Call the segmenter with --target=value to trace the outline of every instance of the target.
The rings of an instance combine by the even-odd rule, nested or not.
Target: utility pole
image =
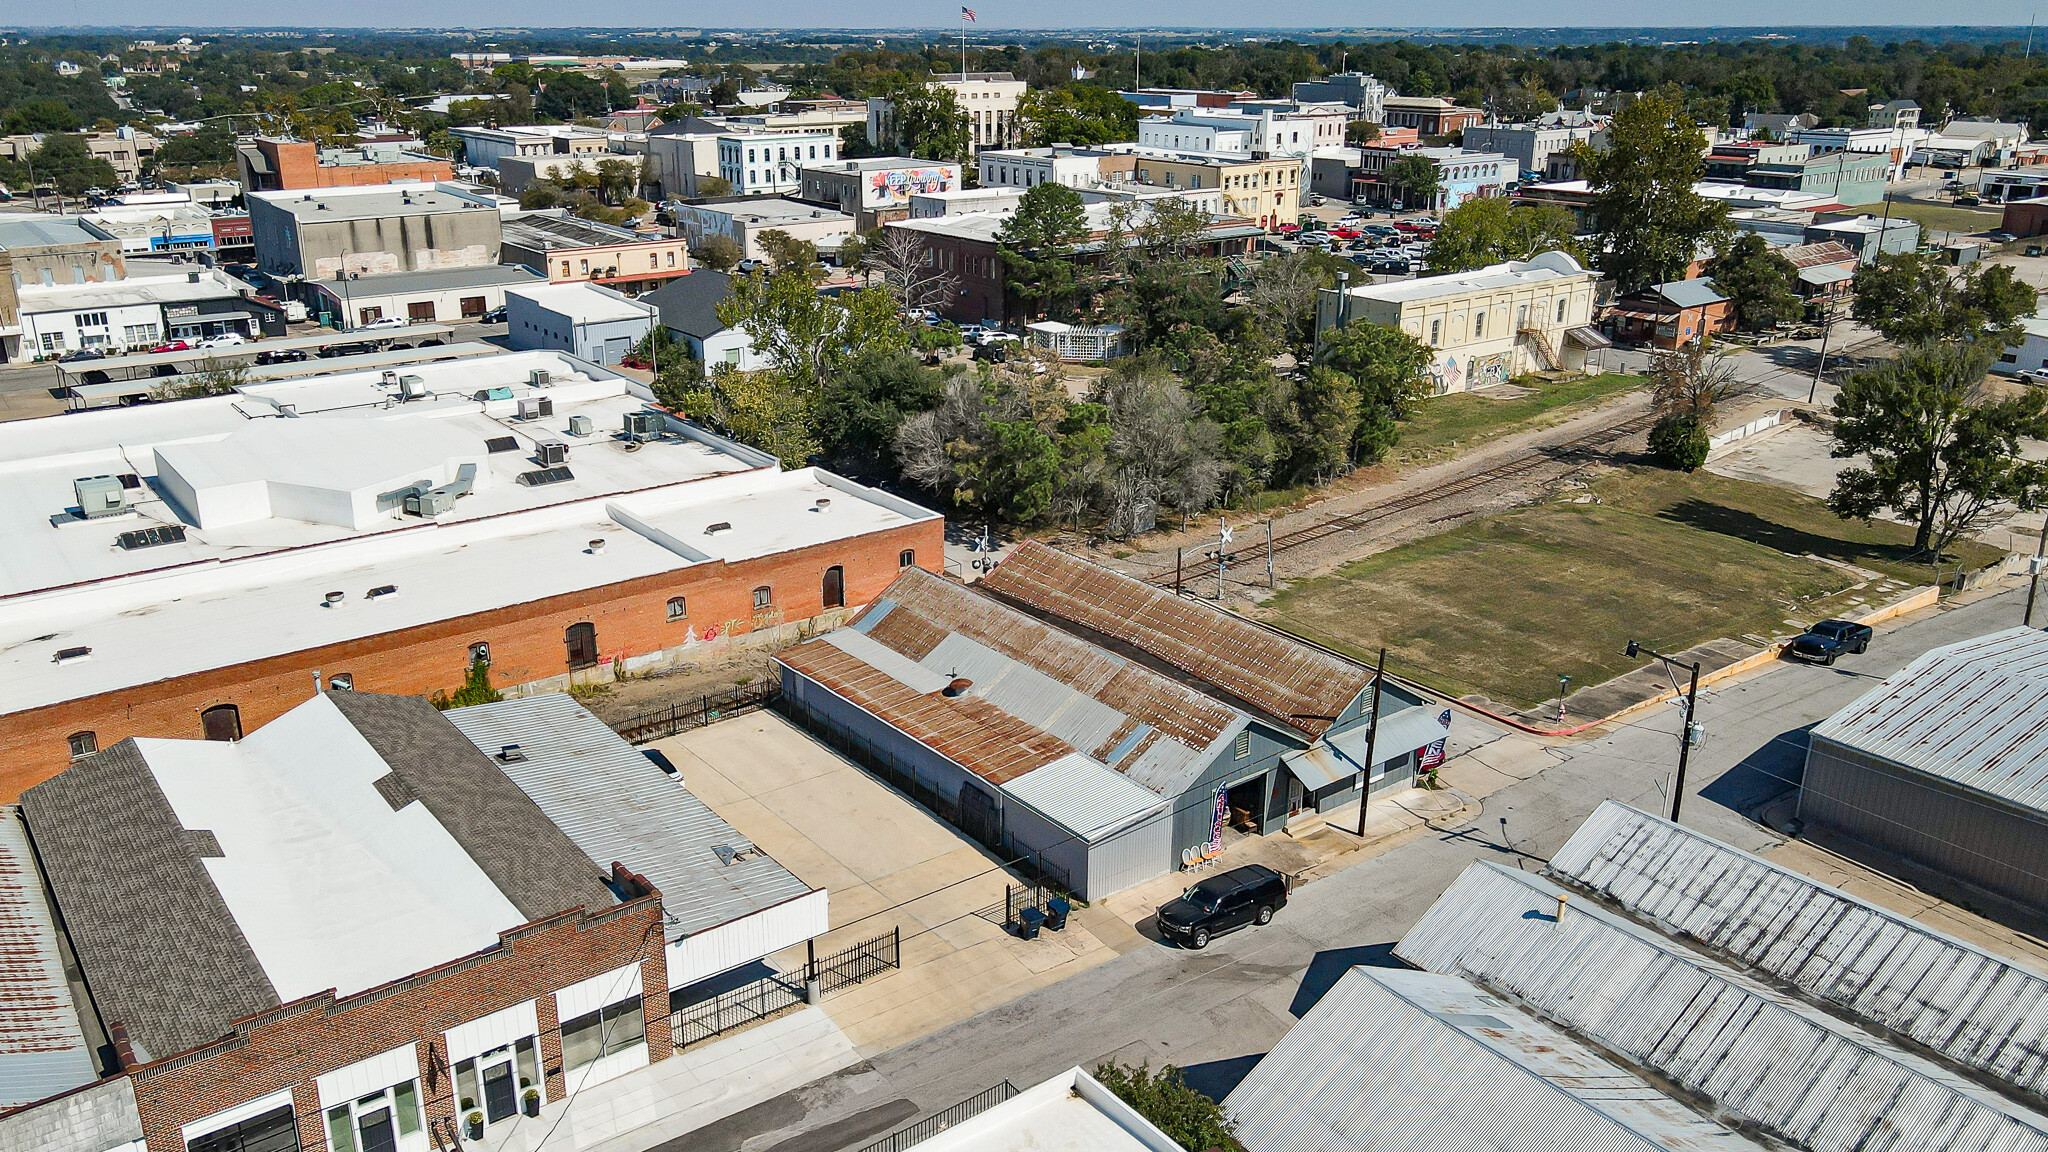
[[[1183,595],[1183,547],[1176,546],[1176,558],[1174,588],[1176,596]]]
[[[1815,403],[1818,385],[1821,380],[1825,365],[1828,344],[1835,316],[1832,303],[1825,303],[1823,307],[1823,322],[1824,328],[1823,341],[1815,371],[1810,387],[1808,401],[1809,405]]]
[[[2030,565],[2030,583],[2023,624],[2031,628],[2037,594],[2044,562],[2044,554],[2048,554],[2048,518],[2045,518],[2036,553]]]
[[[1697,662],[1688,663],[1645,647],[1631,639],[1627,644],[1625,652],[1631,659],[1646,654],[1669,667],[1686,668],[1690,670],[1690,685],[1686,693],[1675,782],[1673,787],[1670,820],[1674,823],[1679,822],[1689,750],[1700,731],[1696,718],[1697,693],[1701,668]]]
[[[1275,588],[1274,571],[1273,544],[1273,521],[1269,518],[1266,524],[1267,546],[1266,564],[1267,570],[1269,591]],[[2044,535],[2048,535],[2048,521],[2044,521]]]
[[[1383,681],[1386,650],[1380,647],[1373,680],[1372,710],[1368,728],[1365,761],[1360,774],[1360,807],[1358,835],[1364,838],[1368,811],[1368,795],[1376,747],[1377,726],[1381,707],[1381,688]]]

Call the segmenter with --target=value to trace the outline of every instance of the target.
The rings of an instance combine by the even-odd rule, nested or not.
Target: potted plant
[[[484,1114],[480,1111],[471,1111],[465,1116],[466,1136],[471,1141],[479,1141],[483,1138],[484,1124]]]
[[[537,1117],[540,1109],[541,1099],[540,1092],[534,1088],[527,1088],[523,1097],[525,1115],[529,1117]]]

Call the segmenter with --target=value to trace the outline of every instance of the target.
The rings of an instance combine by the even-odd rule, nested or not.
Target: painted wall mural
[[[1457,356],[1445,353],[1428,367],[1427,372],[1432,384],[1433,392],[1439,395],[1458,390],[1463,376]]]
[[[954,174],[950,169],[939,167],[915,169],[901,169],[870,173],[868,177],[867,205],[871,207],[895,205],[906,206],[912,195],[950,190],[953,186]]]
[[[1468,387],[1474,389],[1505,383],[1512,377],[1513,352],[1502,352],[1484,356],[1476,356],[1471,359],[1468,378]]]

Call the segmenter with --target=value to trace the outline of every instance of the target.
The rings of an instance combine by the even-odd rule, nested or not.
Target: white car
[[[1365,222],[1365,217],[1356,212],[1351,212],[1346,214],[1340,218],[1338,222],[1340,226],[1347,226],[1361,224]]]
[[[408,320],[398,317],[382,317],[358,326],[357,331],[365,331],[402,329],[408,326]]]
[[[197,341],[192,347],[203,349],[236,346],[248,343],[245,337],[236,333],[225,333]]]
[[[964,341],[971,343],[979,342],[985,336],[994,330],[982,324],[977,323],[959,326],[959,334]]]
[[[997,330],[988,330],[980,338],[980,342],[983,346],[1000,343],[1021,342],[1021,337],[1013,333]]]

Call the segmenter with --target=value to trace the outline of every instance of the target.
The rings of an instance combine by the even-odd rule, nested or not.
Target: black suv
[[[1825,620],[1814,625],[1786,647],[1786,653],[1796,658],[1815,660],[1824,665],[1832,665],[1838,656],[1847,653],[1853,654],[1866,652],[1874,633],[1869,626],[1843,620]]]
[[[1248,865],[1214,876],[1189,888],[1177,899],[1157,909],[1157,920],[1161,933],[1186,948],[1201,949],[1215,936],[1251,924],[1265,925],[1287,901],[1286,879],[1273,869],[1260,865]]]

